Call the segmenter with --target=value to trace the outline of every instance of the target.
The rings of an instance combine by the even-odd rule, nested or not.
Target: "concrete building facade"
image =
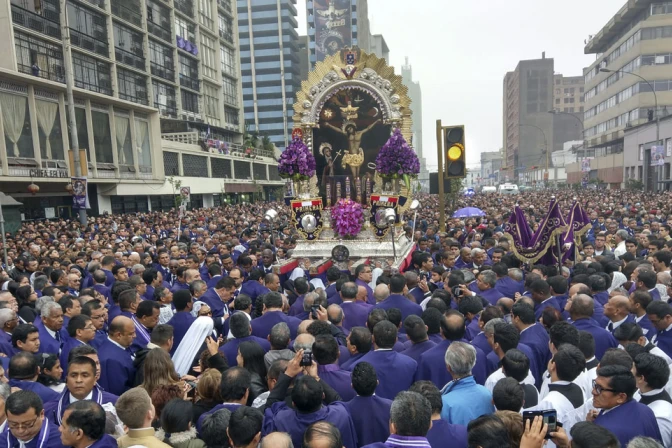
[[[298,44],[296,0],[237,0],[243,97],[245,122],[249,132],[267,136],[278,147],[286,147],[291,139],[293,111],[292,107],[296,94],[300,87],[300,72]]]
[[[503,165],[502,153],[499,151],[495,151],[491,152],[481,152],[480,164],[481,168],[479,185],[484,186],[494,186],[498,185],[499,181],[500,170]]]
[[[423,144],[422,122],[423,118],[422,107],[422,90],[419,81],[413,80],[413,74],[412,67],[409,63],[408,57],[401,69],[403,83],[408,87],[408,93],[411,100],[412,120],[412,129],[413,137],[411,142],[420,161],[421,170],[418,178],[423,188],[428,191],[429,187],[429,173],[427,169],[426,160],[423,150]]]
[[[380,58],[385,59],[390,66],[389,52],[389,48],[382,34],[371,35],[371,40],[370,51],[374,54]]]

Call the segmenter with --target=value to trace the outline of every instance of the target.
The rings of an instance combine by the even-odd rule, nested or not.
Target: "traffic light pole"
[[[446,229],[445,202],[443,162],[442,133],[443,132],[441,120],[439,119],[436,123],[437,153],[438,169],[439,208],[439,217],[440,231],[445,233]]]

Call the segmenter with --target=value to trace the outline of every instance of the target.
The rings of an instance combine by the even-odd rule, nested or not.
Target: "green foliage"
[[[177,179],[173,176],[167,178],[167,180],[172,187],[173,191],[175,205],[175,209],[178,210],[180,206],[182,201],[182,197],[179,193],[182,185],[182,180]]]
[[[644,184],[642,181],[635,179],[629,179],[626,184],[626,188],[630,190],[641,191],[644,189]]]

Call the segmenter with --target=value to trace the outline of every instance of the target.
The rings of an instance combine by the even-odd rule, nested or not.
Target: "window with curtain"
[[[4,92],[0,92],[0,106],[4,129],[4,135],[7,152],[7,157],[16,157],[35,158],[31,129],[29,109],[26,96],[16,95]]]
[[[95,149],[96,159],[98,163],[113,163],[113,157],[111,140],[109,116],[107,113],[96,111],[92,111],[92,126]]]
[[[78,144],[80,149],[86,149],[87,161],[91,160],[90,150],[88,138],[89,135],[87,126],[86,117],[86,111],[82,108],[76,107],[75,110],[76,122],[77,130]],[[70,129],[68,128],[69,141],[72,142],[72,138]]]
[[[136,146],[136,155],[138,159],[139,166],[151,167],[151,151],[149,129],[149,124],[147,121],[135,119]]]
[[[65,160],[63,141],[63,136],[61,131],[59,103],[36,100],[36,110],[39,132],[39,139],[42,158],[46,160]]]
[[[131,140],[131,130],[129,126],[130,118],[119,116],[115,116],[115,126],[118,157],[118,163],[121,165],[134,165],[133,156],[133,152]]]
[[[203,74],[208,77],[212,79],[216,79],[216,66],[215,57],[216,53],[214,48],[215,44],[214,40],[202,33],[201,36],[201,46],[200,50],[201,60],[203,67]]]

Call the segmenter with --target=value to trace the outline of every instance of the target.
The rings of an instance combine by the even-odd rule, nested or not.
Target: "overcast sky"
[[[435,127],[437,119],[441,119],[444,125],[464,124],[467,137],[466,143],[469,169],[479,164],[481,151],[498,151],[502,146],[502,111],[503,79],[507,71],[513,71],[519,60],[540,58],[543,51],[555,60],[555,72],[568,76],[582,75],[582,69],[594,61],[595,55],[584,55],[584,41],[589,35],[597,33],[624,4],[626,0],[566,0],[562,1],[516,0],[505,1],[443,0],[368,0],[372,34],[383,34],[390,50],[391,64],[399,69],[407,55],[413,68],[414,78],[420,82],[423,93],[423,150],[430,168],[436,168],[436,146]],[[298,0],[300,34],[305,34],[306,26],[305,0]]]

